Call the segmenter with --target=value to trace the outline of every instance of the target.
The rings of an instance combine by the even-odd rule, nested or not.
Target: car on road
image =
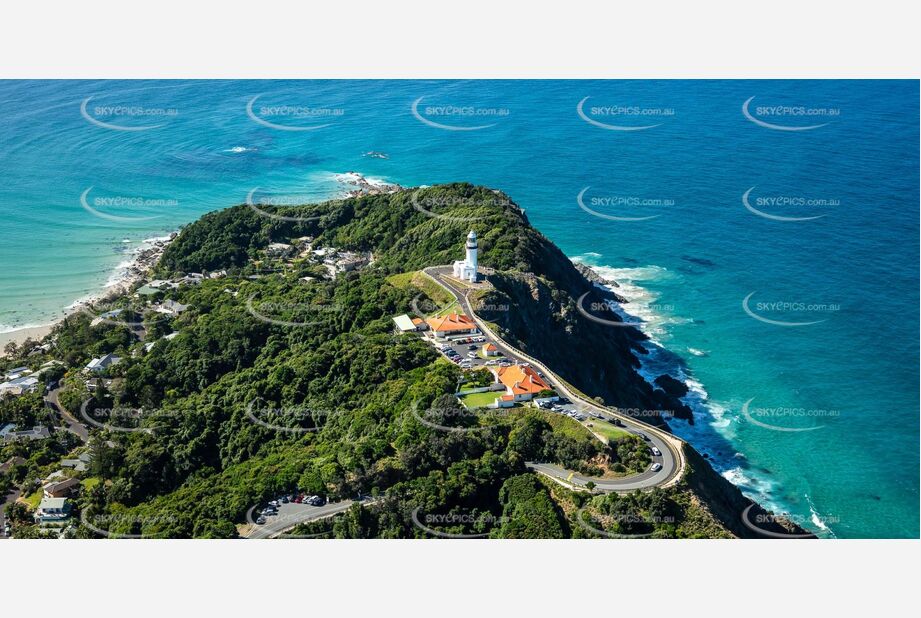
[[[656,447],[654,445],[651,449],[653,455],[656,456],[661,456],[661,451]]]
[[[265,524],[267,520],[266,519],[264,516],[261,516],[256,519],[256,523],[257,525],[261,525]]]
[[[611,423],[616,426],[623,427],[623,422],[619,419],[615,417],[611,419]]]
[[[657,463],[653,463],[650,469],[654,472],[658,472],[662,469],[662,465],[660,463],[656,462]]]
[[[636,436],[637,435],[642,439],[645,441],[650,441],[649,437],[646,434],[641,432],[637,432]]]

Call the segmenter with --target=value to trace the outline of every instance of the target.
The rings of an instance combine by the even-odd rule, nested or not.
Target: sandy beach
[[[25,340],[30,338],[34,340],[38,340],[48,335],[51,331],[54,324],[23,328],[11,331],[0,333],[0,357],[5,357],[3,349],[10,341],[14,341],[20,346]]]
[[[104,288],[98,293],[70,306],[66,310],[68,316],[103,299],[109,298],[126,293],[136,284],[144,280],[151,268],[156,265],[166,248],[177,233],[173,233],[168,236],[148,239],[137,251],[132,259],[131,264],[124,268],[119,279]],[[52,328],[67,316],[45,325],[26,327],[0,333],[0,358],[5,357],[4,347],[12,341],[20,345],[27,339],[39,340],[51,333]]]

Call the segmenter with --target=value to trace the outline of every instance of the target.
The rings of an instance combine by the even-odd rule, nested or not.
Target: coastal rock
[[[677,398],[681,398],[687,396],[688,392],[688,388],[686,384],[679,380],[667,374],[664,374],[657,377],[654,381],[655,385],[671,396]]]

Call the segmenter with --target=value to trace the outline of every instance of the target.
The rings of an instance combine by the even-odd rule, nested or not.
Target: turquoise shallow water
[[[164,234],[208,211],[241,202],[255,187],[322,199],[341,191],[334,174],[354,170],[410,186],[464,180],[503,189],[524,207],[533,224],[570,255],[617,279],[649,334],[673,355],[657,355],[646,369],[684,376],[693,387],[698,414],[696,426],[674,425],[743,490],[829,537],[917,537],[919,532],[918,265],[918,84],[914,82],[793,81],[479,82],[173,82],[0,82],[0,215],[0,329],[48,322],[74,301],[103,287],[143,239]]]

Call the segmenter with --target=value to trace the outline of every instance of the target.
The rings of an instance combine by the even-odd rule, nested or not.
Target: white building
[[[101,372],[110,367],[120,362],[121,358],[112,354],[107,354],[101,357],[92,359],[87,365],[85,369],[92,372]]]
[[[475,231],[471,230],[467,237],[466,244],[466,259],[462,261],[455,261],[453,265],[453,274],[456,278],[472,282],[477,282],[477,252],[478,248],[477,237]]]

